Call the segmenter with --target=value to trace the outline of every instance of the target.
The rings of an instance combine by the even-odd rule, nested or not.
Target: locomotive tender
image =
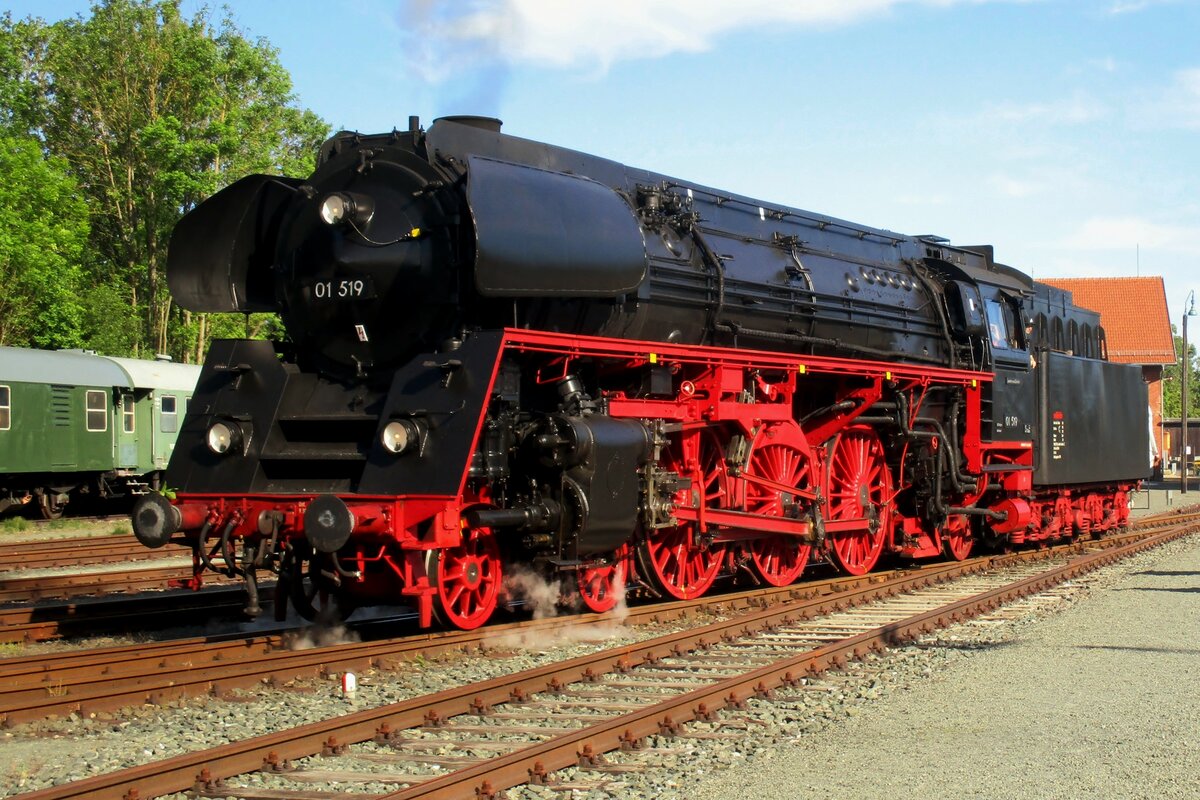
[[[291,340],[214,342],[166,475],[177,496],[148,495],[134,508],[134,533],[151,548],[178,537],[195,546],[197,566],[244,574],[256,613],[258,570],[278,572],[277,615],[291,602],[308,617],[322,604],[413,603],[422,619],[468,628],[484,623],[505,596],[504,576],[518,564],[569,580],[584,607],[606,611],[629,589],[665,598],[698,597],[726,574],[782,586],[797,579],[812,556],[828,559],[850,574],[868,572],[882,555],[965,558],[976,543],[1004,546],[1061,539],[1125,525],[1129,492],[1147,473],[1146,391],[1138,368],[1108,363],[1098,314],[1073,306],[1070,295],[994,261],[991,247],[954,247],[938,237],[903,235],[723,192],[578,152],[505,135],[496,120],[460,116],[381,135],[337,134],[322,147],[316,171],[305,180],[253,174],[222,190],[182,219],[172,238],[167,276],[177,302],[194,311],[279,311]]]

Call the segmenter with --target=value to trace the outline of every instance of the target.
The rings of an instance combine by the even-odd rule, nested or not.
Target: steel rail
[[[13,577],[11,573],[0,577],[0,603],[27,602],[49,599],[61,599],[169,589],[171,581],[186,581],[193,577],[193,568],[190,562],[167,566],[146,565],[111,571],[74,572],[68,574]],[[206,584],[227,584],[235,580],[221,575],[206,577]]]
[[[566,685],[626,670],[639,663],[651,664],[670,653],[705,648],[727,636],[787,623],[800,616],[875,600],[934,583],[930,577],[915,575],[819,599],[773,607],[729,620],[451,690],[165,760],[27,794],[23,800],[149,797],[189,789],[220,791],[214,780],[264,768],[348,744],[389,736],[397,730],[418,727],[544,691],[556,691]],[[1074,559],[1071,563],[1002,590],[995,590],[877,629],[874,641],[865,634],[802,655],[611,720],[581,732],[562,735],[509,756],[499,755],[480,765],[394,793],[388,797],[478,797],[529,780],[530,776],[577,763],[581,752],[608,752],[625,742],[675,727],[727,702],[740,702],[750,695],[768,693],[773,686],[866,654],[871,647],[894,642],[967,614],[972,605],[997,605],[1006,597],[1048,586],[1055,575],[1070,576],[1192,531],[1180,526],[1135,543]],[[943,575],[979,573],[981,565],[961,563]]]
[[[683,723],[708,717],[713,710],[739,708],[751,697],[768,697],[774,689],[798,685],[800,679],[834,669],[894,645],[908,643],[920,635],[999,607],[1003,604],[1040,591],[1131,554],[1181,536],[1184,532],[1171,531],[1113,550],[1081,557],[1061,567],[868,631],[662,701],[658,703],[510,753],[500,754],[483,762],[379,797],[378,800],[449,800],[453,798],[494,798],[498,791],[529,782],[532,777],[543,779],[550,772],[594,759],[596,755],[620,749],[649,736],[676,732]]]
[[[175,698],[217,694],[270,681],[280,685],[293,679],[366,668],[392,668],[415,659],[444,653],[487,649],[488,642],[514,635],[551,635],[563,629],[658,622],[721,610],[727,612],[852,591],[886,580],[889,575],[914,574],[935,578],[953,566],[932,563],[924,567],[857,577],[839,577],[802,585],[753,590],[692,600],[631,607],[626,615],[583,615],[508,623],[471,631],[430,632],[375,641],[348,643],[293,651],[287,649],[286,633],[246,636],[199,637],[156,643],[15,658],[0,659],[0,723],[11,725],[68,713],[94,713],[147,702],[162,703]]]
[[[0,571],[7,572],[34,569],[80,566],[121,561],[140,561],[182,557],[190,557],[190,551],[177,545],[155,549],[147,548],[135,539],[131,533],[116,535],[111,534],[18,542],[0,543]]]
[[[57,715],[111,711],[133,704],[160,703],[179,698],[213,695],[262,683],[265,678],[279,685],[298,678],[369,668],[393,668],[407,661],[448,652],[485,649],[489,641],[514,635],[552,635],[563,628],[600,627],[616,623],[637,624],[717,611],[730,612],[842,592],[885,581],[903,572],[935,578],[955,565],[937,562],[910,568],[858,577],[838,577],[784,587],[769,587],[684,601],[632,607],[619,618],[614,613],[519,621],[472,631],[429,632],[380,640],[324,646],[297,651],[289,650],[286,637],[297,629],[249,636],[235,634],[5,659],[0,659],[0,722],[11,725]],[[1125,539],[1116,536],[1100,543],[1086,541],[1041,552],[1049,558],[1092,546],[1113,547]],[[997,568],[1017,556],[984,556],[967,562]],[[384,619],[365,623],[362,628],[395,623]]]
[[[0,607],[0,642],[12,643],[49,640],[63,636],[135,631],[208,621],[212,618],[240,614],[245,605],[244,591],[239,586],[209,586],[199,591],[179,590],[131,595],[122,595]]]

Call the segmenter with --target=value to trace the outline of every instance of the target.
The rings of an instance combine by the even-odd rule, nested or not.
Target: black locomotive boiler
[[[1108,362],[1098,315],[1073,305],[1069,295],[994,261],[991,247],[955,247],[940,238],[907,236],[723,192],[570,150],[505,135],[495,119],[448,118],[381,135],[337,134],[322,147],[316,172],[306,178],[249,175],[201,204],[179,223],[171,243],[167,276],[177,302],[194,311],[279,311],[288,341],[217,341],[211,349],[166,476],[175,496],[150,495],[134,511],[135,533],[150,547],[177,536],[195,547],[197,568],[243,573],[256,611],[258,570],[278,572],[280,590],[306,616],[321,603],[413,603],[425,623],[480,626],[505,598],[504,577],[518,565],[564,579],[584,606],[603,612],[629,590],[666,598],[698,597],[723,575],[780,585],[796,580],[811,557],[827,558],[849,573],[869,571],[882,555],[965,558],[974,546],[1062,539],[1125,525],[1128,493],[1147,472],[1146,390],[1138,369]]]

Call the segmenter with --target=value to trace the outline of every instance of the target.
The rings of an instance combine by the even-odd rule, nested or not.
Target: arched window
[[[1054,317],[1052,325],[1051,342],[1050,344],[1052,349],[1062,351],[1066,349],[1062,319],[1059,317]]]
[[[1092,333],[1091,326],[1086,323],[1081,326],[1080,333],[1079,350],[1077,354],[1089,358],[1094,358],[1095,354],[1093,348]]]
[[[1079,350],[1078,339],[1078,323],[1074,320],[1070,320],[1068,324],[1067,333],[1067,349],[1069,353],[1073,355],[1078,354]]]

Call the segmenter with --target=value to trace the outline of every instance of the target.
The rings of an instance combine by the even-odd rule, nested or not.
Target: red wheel
[[[949,516],[942,527],[942,540],[943,552],[947,558],[957,561],[965,560],[971,553],[974,543],[974,538],[967,518],[962,514]]]
[[[614,608],[624,596],[626,580],[628,575],[628,549],[624,545],[605,563],[581,567],[577,572],[577,582],[580,600],[588,610],[598,613],[603,613]]]
[[[463,530],[461,543],[457,546],[431,551],[428,556],[427,570],[430,581],[436,590],[435,612],[444,624],[467,630],[474,629],[484,624],[496,609],[502,581],[502,571],[499,548],[490,527]]]
[[[638,546],[636,552],[641,573],[650,584],[661,592],[678,599],[692,599],[700,596],[711,587],[726,555],[726,545],[703,542],[693,522],[684,522],[674,527],[652,530]],[[692,486],[675,495],[678,506],[724,508],[730,505],[730,481],[720,441],[710,428],[697,433],[685,443],[679,443],[663,454],[662,460],[666,468],[692,480]]]
[[[762,429],[756,439],[746,470],[746,475],[761,477],[776,484],[811,491],[813,482],[813,457],[810,449],[800,430],[782,426]],[[793,536],[777,535],[753,540],[747,544],[751,569],[758,578],[770,585],[781,586],[790,584],[800,576],[809,558],[811,547]],[[773,516],[799,518],[808,501],[793,494],[746,480],[746,510],[750,513]]]
[[[826,524],[847,520],[861,521],[849,530],[831,531],[827,537],[835,562],[848,574],[861,575],[872,569],[879,559],[891,522],[891,478],[878,435],[870,427],[856,426],[844,430],[829,449],[826,499],[827,505]]]

